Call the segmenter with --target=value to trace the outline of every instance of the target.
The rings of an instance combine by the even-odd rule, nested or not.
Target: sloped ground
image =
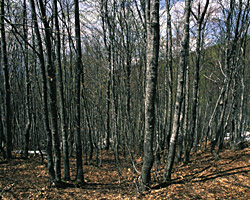
[[[86,184],[82,186],[75,185],[73,181],[67,182],[64,188],[58,188],[50,187],[48,179],[46,166],[42,165],[39,157],[33,158],[26,161],[22,159],[17,158],[7,163],[0,162],[0,199],[103,199],[181,199],[240,199],[245,200],[250,199],[250,148],[242,150],[234,151],[226,150],[221,153],[221,157],[219,161],[215,161],[209,153],[198,153],[193,156],[189,165],[176,164],[172,177],[173,181],[171,185],[166,186],[159,184],[163,171],[164,166],[161,167],[157,174],[153,168],[152,172],[153,188],[146,192],[139,194],[137,191],[137,181],[138,175],[134,174],[129,162],[129,158],[118,166],[114,164],[112,152],[104,152],[103,159],[103,166],[99,168],[93,165],[85,165],[84,167]],[[74,160],[71,161],[72,169],[75,169]],[[70,173],[74,177],[74,170]]]

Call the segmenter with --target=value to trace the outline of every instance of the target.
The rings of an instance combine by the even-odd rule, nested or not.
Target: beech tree
[[[180,65],[179,63],[178,71],[177,88],[176,99],[173,117],[173,123],[172,132],[170,140],[169,150],[165,167],[164,176],[165,181],[168,182],[171,180],[171,173],[175,157],[176,141],[178,136],[180,125],[180,121],[181,109],[183,101],[184,80],[187,63],[187,57],[189,50],[189,32],[190,20],[191,4],[191,0],[185,0],[185,12],[184,17],[185,21],[184,26],[184,31],[182,40],[181,44]]]
[[[47,143],[46,147],[48,163],[48,169],[50,178],[53,183],[55,180],[55,174],[53,157],[52,146],[52,134],[49,123],[49,115],[48,96],[48,88],[46,70],[45,61],[44,57],[42,41],[40,32],[37,20],[36,10],[34,0],[30,0],[31,11],[32,13],[32,18],[34,25],[38,47],[38,51],[39,53],[38,55],[41,67],[42,73],[43,93],[42,98],[43,96],[43,110],[44,122],[44,126],[47,136]]]
[[[191,117],[190,130],[189,135],[191,135],[190,139],[187,143],[187,146],[185,150],[185,162],[188,163],[189,161],[189,155],[195,139],[195,145],[197,146],[198,135],[196,135],[197,131],[196,132],[197,125],[198,105],[198,93],[199,89],[200,73],[200,69],[201,49],[202,44],[201,46],[202,29],[203,29],[205,25],[203,23],[209,4],[209,0],[207,0],[203,10],[201,12],[201,6],[200,2],[198,3],[197,16],[193,11],[192,13],[196,20],[197,20],[196,49],[195,54],[196,52],[195,61],[195,71],[193,85],[192,106],[191,113]]]
[[[145,190],[149,186],[150,182],[150,172],[154,162],[153,148],[153,144],[155,127],[155,104],[156,94],[157,72],[158,65],[159,47],[159,1],[155,0],[147,0],[146,3],[146,7],[147,41],[147,57],[146,74],[146,78],[145,109],[145,124],[144,147],[144,160],[142,168],[141,176],[142,186]]]
[[[81,42],[80,29],[79,8],[79,4],[78,0],[74,0],[75,18],[75,25],[76,45],[76,62],[75,60],[76,66],[76,108],[77,106],[76,113],[76,117],[77,125],[76,123],[75,141],[76,145],[77,165],[77,170],[76,179],[79,183],[83,183],[84,181],[83,169],[82,152],[81,128],[81,85],[82,72],[83,68],[81,58],[82,58],[81,53],[82,55],[81,48]]]
[[[1,0],[0,9],[1,9],[0,18],[1,38],[1,62],[3,67],[4,75],[5,96],[5,109],[6,121],[5,119],[6,125],[6,158],[10,159],[12,157],[11,153],[12,149],[12,117],[11,98],[11,90],[10,83],[9,70],[7,52],[7,47],[5,33],[5,22],[4,18],[5,14],[5,1],[3,0]]]
[[[167,35],[166,54],[167,61],[166,70],[167,74],[165,78],[166,83],[165,83],[168,87],[168,103],[165,111],[166,113],[166,118],[164,127],[166,128],[166,141],[167,149],[169,148],[168,145],[169,144],[172,130],[172,126],[173,106],[173,98],[174,94],[173,87],[173,44],[171,18],[170,7],[171,5],[169,0],[165,0],[167,17]]]
[[[58,80],[59,85],[60,95],[60,108],[59,110],[61,118],[61,123],[60,123],[62,135],[63,148],[64,164],[64,179],[69,181],[70,177],[69,155],[68,142],[68,132],[66,124],[66,114],[64,89],[63,77],[63,73],[61,59],[61,39],[58,15],[58,11],[57,0],[53,0],[53,9],[55,21],[56,41],[56,58],[58,70],[58,76],[59,82]]]
[[[31,108],[31,87],[30,72],[28,58],[29,60],[29,53],[28,44],[24,42],[25,48],[24,60],[25,66],[25,81],[26,87],[25,102],[26,108],[25,106],[26,118],[25,135],[25,141],[24,156],[27,160],[28,156],[28,153],[30,141],[31,123],[32,119]],[[27,9],[26,0],[24,0],[23,3],[23,35],[25,40],[28,41],[28,36],[27,17]]]
[[[43,1],[26,0],[6,1],[1,0],[0,26],[1,30],[0,103],[0,151],[6,153],[6,158],[11,158],[11,150],[17,150],[28,160],[30,150],[46,151],[47,166],[51,183],[56,186],[60,186],[62,161],[64,170],[64,179],[70,181],[70,170],[72,158],[76,157],[76,182],[84,183],[83,164],[95,164],[99,167],[103,167],[103,155],[112,152],[114,157],[114,163],[119,173],[124,160],[139,178],[141,189],[148,189],[153,180],[160,182],[162,174],[164,182],[170,183],[174,161],[187,163],[194,158],[192,153],[199,149],[209,148],[215,159],[219,159],[219,152],[224,146],[226,133],[230,136],[228,144],[233,150],[243,140],[249,120],[248,113],[249,73],[247,69],[248,57],[249,14],[250,10],[249,1],[237,0],[220,1],[198,0],[172,1],[146,0],[105,0],[93,1],[63,0]],[[164,174],[159,172],[163,164],[165,168]]]

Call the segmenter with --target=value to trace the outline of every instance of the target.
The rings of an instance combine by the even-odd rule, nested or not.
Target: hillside
[[[159,185],[161,178],[163,167],[157,172],[152,169],[152,181],[154,181],[153,188],[147,192],[142,193],[138,193],[136,187],[137,174],[135,175],[129,165],[129,160],[120,162],[120,166],[115,166],[112,152],[103,152],[103,167],[98,167],[91,165],[84,166],[86,184],[82,186],[77,185],[72,181],[68,182],[61,188],[49,187],[46,166],[42,164],[39,157],[34,157],[26,161],[17,157],[8,163],[1,161],[0,168],[0,199],[103,199],[196,199],[250,199],[250,148],[245,148],[247,149],[234,151],[228,150],[224,150],[221,154],[220,160],[216,161],[212,158],[209,152],[198,153],[192,156],[191,163],[187,166],[175,164],[173,175],[173,183],[167,186]],[[138,169],[140,168],[140,159],[137,159]],[[74,176],[74,171],[70,173]],[[71,160],[72,165],[75,163]]]

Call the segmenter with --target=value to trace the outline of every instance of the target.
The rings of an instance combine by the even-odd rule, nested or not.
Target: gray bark
[[[156,94],[157,72],[158,65],[159,45],[159,1],[155,0],[149,0],[146,2],[147,30],[147,55],[146,78],[146,83],[145,106],[145,124],[144,147],[144,160],[142,168],[141,176],[142,186],[144,190],[148,185],[149,187],[150,181],[150,172],[154,161],[153,148],[153,139],[155,128],[155,106]]]
[[[8,62],[7,53],[6,39],[5,32],[5,24],[4,20],[5,12],[4,6],[5,2],[4,0],[1,0],[0,5],[0,20],[1,48],[1,62],[3,67],[4,75],[5,96],[5,100],[6,120],[5,119],[6,125],[6,158],[8,159],[12,158],[11,152],[12,150],[12,115],[11,100],[11,96],[10,79]]]
[[[24,156],[27,160],[28,156],[28,152],[30,141],[31,122],[31,104],[30,100],[31,96],[31,84],[29,68],[28,57],[28,46],[26,42],[25,44],[24,56],[25,70],[25,81],[26,85],[25,104],[25,109],[26,117],[25,115],[26,120],[25,133],[25,139]],[[24,0],[23,3],[23,26],[24,38],[27,42],[28,34],[27,20],[27,15],[26,0]]]
[[[59,183],[61,180],[61,158],[60,145],[60,141],[58,131],[58,120],[57,115],[58,117],[57,104],[57,93],[56,72],[56,68],[53,61],[52,56],[53,52],[52,52],[51,31],[51,29],[47,20],[46,11],[46,9],[42,0],[39,0],[39,3],[42,16],[42,21],[44,25],[45,29],[45,42],[47,57],[47,66],[49,82],[49,93],[50,99],[49,97],[50,106],[52,121],[52,140],[54,153],[55,165],[55,181]]]
[[[43,105],[44,125],[47,137],[47,143],[46,147],[48,163],[48,168],[50,179],[53,183],[55,179],[54,162],[53,163],[52,147],[52,135],[49,123],[49,119],[48,100],[48,92],[47,79],[45,63],[43,50],[42,41],[41,37],[37,20],[35,5],[34,0],[29,0],[31,8],[32,20],[33,20],[36,37],[38,46],[38,50],[39,54],[38,55],[41,67],[42,75],[42,81],[43,93],[42,97]]]
[[[175,153],[177,140],[180,126],[180,121],[181,111],[183,100],[184,81],[185,75],[186,67],[188,63],[186,63],[187,59],[187,55],[189,50],[189,26],[190,18],[191,0],[185,0],[185,14],[184,19],[185,17],[184,31],[181,45],[181,49],[180,62],[178,69],[177,86],[176,100],[175,105],[173,119],[173,125],[171,137],[170,142],[169,150],[167,158],[167,162],[165,166],[164,176],[164,180],[168,183],[171,179],[171,173],[175,157]]]
[[[61,60],[61,47],[60,30],[59,26],[58,15],[57,0],[53,0],[54,12],[55,23],[56,37],[56,58],[58,67],[59,81],[60,101],[60,110],[59,110],[61,118],[61,124],[60,122],[61,127],[62,137],[63,146],[64,166],[64,178],[65,180],[69,180],[70,178],[70,174],[69,157],[68,140],[67,142],[68,137],[68,133],[66,123],[66,112],[64,94],[63,74]]]
[[[77,70],[76,77],[76,93],[77,91],[76,98],[76,105],[77,109],[76,111],[77,113],[76,118],[77,122],[77,126],[75,134],[76,151],[77,165],[77,169],[76,180],[81,183],[85,182],[84,181],[83,169],[82,152],[81,130],[81,82],[82,70],[81,51],[81,43],[80,28],[79,9],[79,2],[78,0],[74,0],[75,8],[75,24],[76,44],[76,72]]]
[[[169,88],[168,95],[168,101],[167,110],[166,122],[167,122],[165,126],[167,126],[166,131],[166,137],[167,151],[169,148],[168,143],[169,145],[172,129],[172,124],[173,118],[172,120],[173,112],[173,71],[172,67],[173,59],[172,50],[173,46],[172,41],[172,30],[171,21],[170,6],[170,2],[169,0],[165,0],[166,5],[167,17],[167,33],[168,37],[167,42],[167,69],[166,69],[168,72],[168,90]]]
[[[209,3],[209,0],[207,0],[204,8],[201,14],[200,12],[201,8],[200,7],[200,2],[198,5],[198,16],[195,16],[194,12],[193,14],[197,21],[196,43],[196,52],[195,71],[193,85],[193,92],[192,105],[191,114],[190,133],[188,134],[191,134],[190,140],[189,140],[185,156],[185,162],[188,163],[189,161],[189,156],[191,149],[193,146],[193,141],[194,139],[197,140],[197,136],[195,136],[196,124],[197,126],[196,122],[198,113],[198,96],[200,77],[200,70],[201,50],[201,35],[202,27],[205,15],[207,11]]]

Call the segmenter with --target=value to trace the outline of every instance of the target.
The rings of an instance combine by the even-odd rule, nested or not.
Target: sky
[[[210,0],[209,7],[206,16],[207,20],[208,18],[207,24],[206,31],[205,29],[207,39],[206,44],[212,43],[212,44],[216,42],[219,29],[218,28],[219,23],[221,23],[220,19],[223,19],[223,15],[221,7],[222,4],[224,8],[228,8],[229,2],[231,0]],[[89,2],[88,7],[84,7],[84,1],[81,8],[84,12],[83,17],[85,18],[86,28],[85,30],[86,34],[91,34],[93,26],[95,30],[97,29],[102,30],[100,19],[96,16],[99,16],[98,12],[96,9],[97,5],[91,1],[86,1]],[[182,30],[184,15],[184,0],[171,0],[171,7],[172,27],[173,37],[176,37],[178,32],[181,34]],[[160,0],[160,21],[161,27],[160,27],[162,39],[166,36],[166,18],[167,20],[165,9],[165,0]],[[193,42],[195,39],[196,21],[191,14],[191,21],[190,25],[191,29],[191,42],[195,47],[195,42]],[[196,15],[197,13],[198,2],[201,4],[201,9],[205,7],[206,0],[193,0],[192,6],[192,10]],[[134,14],[137,14],[136,7],[134,10]],[[89,7],[90,2],[93,8]],[[240,0],[236,0],[237,3]],[[243,2],[245,1],[247,0],[243,0]]]

